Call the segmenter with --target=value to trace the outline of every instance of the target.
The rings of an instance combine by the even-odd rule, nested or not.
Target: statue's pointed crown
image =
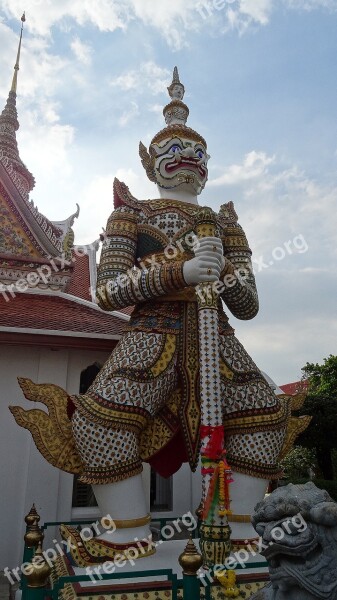
[[[185,93],[185,88],[180,79],[178,69],[175,65],[171,84],[167,88],[171,101],[163,108],[163,114],[165,119],[166,127],[157,133],[154,137],[151,143],[158,143],[168,137],[176,135],[181,135],[195,141],[200,141],[207,147],[206,142],[202,136],[186,125],[189,114],[189,107],[182,101]]]

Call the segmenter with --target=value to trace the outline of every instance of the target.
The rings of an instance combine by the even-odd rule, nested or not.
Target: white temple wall
[[[152,511],[152,517],[175,517],[182,516],[190,511],[195,515],[195,511],[199,505],[201,497],[201,472],[198,466],[196,473],[192,473],[188,464],[183,464],[177,473],[173,476],[172,489],[172,511]]]
[[[0,553],[0,570],[7,567],[11,569],[21,565],[25,527],[24,518],[34,502],[41,517],[41,523],[53,521],[67,521],[86,518],[95,521],[99,516],[98,509],[94,507],[85,509],[72,508],[73,476],[62,472],[48,464],[36,448],[30,433],[25,429],[18,427],[8,409],[8,405],[19,405],[26,409],[32,408],[32,403],[25,399],[17,381],[18,376],[29,378],[37,383],[54,383],[61,386],[71,394],[78,393],[81,372],[96,361],[103,364],[108,357],[108,353],[73,349],[66,350],[43,347],[25,347],[0,345],[0,475],[1,485],[0,504],[1,526]],[[199,469],[196,474],[192,475],[188,465],[183,465],[173,478],[172,511],[153,512],[153,517],[178,517],[195,510],[200,500],[201,484]],[[150,504],[150,467],[144,464],[143,478],[149,506]],[[53,547],[52,540],[56,530],[50,529],[43,548]],[[43,405],[36,406],[43,409]]]
[[[24,518],[34,502],[41,517],[41,522],[50,521],[71,520],[71,513],[73,476],[59,471],[47,463],[37,450],[29,432],[18,427],[8,409],[8,405],[19,405],[26,409],[33,406],[25,399],[17,382],[17,376],[29,378],[38,383],[56,383],[71,393],[79,393],[80,372],[96,361],[104,363],[109,353],[95,351],[71,349],[67,350],[42,347],[1,346],[0,345],[0,454],[1,458],[0,469],[1,486],[0,503],[1,526],[0,555],[0,569],[17,567],[22,563],[23,539],[25,529]]]

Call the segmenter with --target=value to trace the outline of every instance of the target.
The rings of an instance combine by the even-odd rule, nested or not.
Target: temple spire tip
[[[21,47],[23,30],[23,26],[26,19],[25,16],[25,12],[24,12],[21,17],[21,27],[19,43],[17,54],[16,61],[14,68],[14,73],[11,88],[11,92],[12,92],[16,93],[17,89],[17,76],[19,68],[20,59]]]

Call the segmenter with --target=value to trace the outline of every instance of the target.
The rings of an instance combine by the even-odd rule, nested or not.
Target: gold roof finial
[[[16,93],[17,89],[17,75],[19,68],[20,57],[23,29],[23,25],[26,19],[25,18],[25,12],[24,12],[21,18],[21,22],[22,22],[18,49],[17,53],[16,62],[14,68],[14,72],[11,89],[12,92]]]

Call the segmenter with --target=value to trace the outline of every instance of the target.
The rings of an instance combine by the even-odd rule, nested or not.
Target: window
[[[161,511],[168,511],[172,510],[173,496],[173,477],[165,478],[156,473],[152,468],[151,470],[151,476],[150,499],[150,510],[154,512]]]

